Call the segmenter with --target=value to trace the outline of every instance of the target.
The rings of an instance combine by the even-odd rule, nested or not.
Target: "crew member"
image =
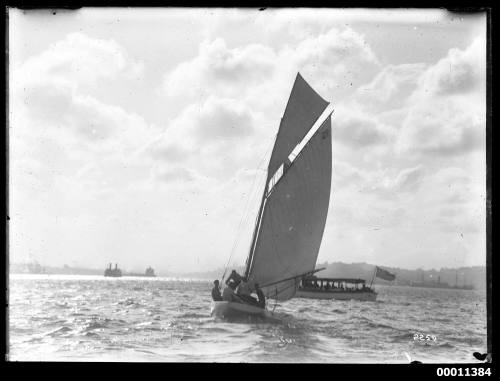
[[[214,280],[214,286],[211,293],[212,293],[212,297],[214,301],[222,301],[223,299],[220,290],[219,284],[219,280]]]
[[[235,290],[236,289],[235,282],[231,280],[226,288],[225,287],[222,294],[222,298],[224,301],[233,302],[241,302],[241,299],[236,295]]]
[[[254,286],[258,297],[258,303],[259,307],[264,308],[265,308],[265,296],[263,292],[260,288],[257,282]]]
[[[250,286],[247,282],[247,278],[243,277],[237,289],[237,294],[242,300],[252,304],[258,304],[257,299],[251,296],[251,291],[252,291]]]
[[[243,278],[240,274],[239,274],[233,269],[231,273],[225,282],[228,286],[231,280],[234,281],[235,285],[235,287],[238,287]]]

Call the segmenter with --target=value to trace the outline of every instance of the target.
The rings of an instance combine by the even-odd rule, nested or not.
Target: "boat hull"
[[[250,316],[255,316],[268,317],[271,315],[270,312],[265,309],[247,304],[243,303],[222,301],[212,302],[211,307],[211,315],[216,317],[225,318],[239,317]]]
[[[334,291],[313,291],[297,290],[295,297],[317,299],[325,299],[348,300],[375,301],[377,296],[377,292],[364,292]]]

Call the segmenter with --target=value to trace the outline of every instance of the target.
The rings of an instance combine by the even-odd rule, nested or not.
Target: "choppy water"
[[[295,299],[276,305],[274,321],[259,320],[230,322],[222,321],[209,316],[211,282],[134,278],[107,278],[95,276],[10,275],[9,337],[10,360],[104,361],[205,362],[255,362],[408,363],[407,353],[415,360],[426,362],[475,362],[472,352],[486,352],[486,293],[476,291],[377,286],[378,300],[374,302]],[[437,341],[423,342],[414,340],[414,333],[436,335]]]

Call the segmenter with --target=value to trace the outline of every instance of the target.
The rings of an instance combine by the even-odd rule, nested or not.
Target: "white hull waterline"
[[[223,318],[239,317],[244,316],[253,316],[270,317],[271,313],[265,309],[261,308],[257,306],[254,306],[244,303],[221,301],[216,302],[212,302],[211,309],[211,316]]]
[[[375,301],[377,296],[376,292],[350,291],[311,291],[297,290],[296,297],[304,298],[319,299],[325,299],[348,300],[374,301]]]

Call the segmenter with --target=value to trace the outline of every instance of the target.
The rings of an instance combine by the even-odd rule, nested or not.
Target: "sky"
[[[157,271],[194,272],[245,264],[272,147],[297,71],[325,99],[332,103],[332,186],[329,213],[317,262],[361,262],[412,269],[485,265],[486,247],[485,211],[486,189],[486,15],[455,14],[440,10],[310,9],[267,9],[85,8],[75,11],[22,11],[9,8],[9,256],[12,263],[36,260],[44,265],[102,268],[111,261],[126,270],[142,270],[151,265]]]

